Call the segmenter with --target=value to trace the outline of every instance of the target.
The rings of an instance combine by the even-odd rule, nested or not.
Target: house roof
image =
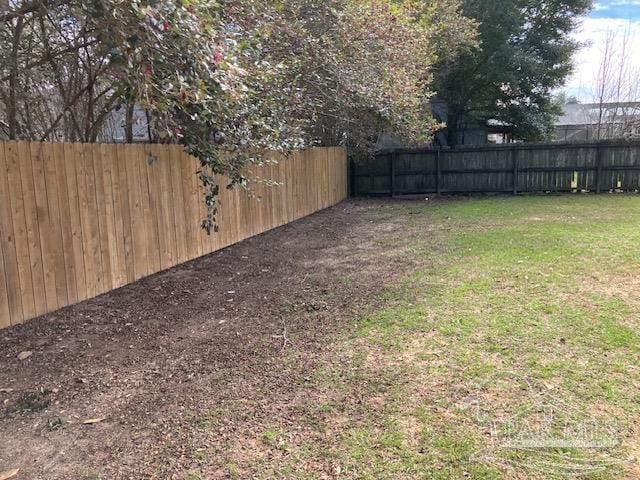
[[[632,117],[640,119],[640,102],[613,102],[611,103],[602,103],[568,104],[563,106],[563,113],[555,123],[556,126],[573,125],[592,125],[600,123],[616,123],[628,118]]]

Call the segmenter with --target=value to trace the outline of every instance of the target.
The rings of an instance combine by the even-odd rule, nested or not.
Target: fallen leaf
[[[0,388],[0,393],[10,393],[14,391],[14,389],[12,388]]]
[[[84,421],[83,420],[83,424],[93,424],[101,422],[105,420],[107,418],[105,417],[98,417],[96,418],[88,419]]]
[[[9,470],[2,472],[0,472],[0,480],[7,480],[14,477],[19,473],[20,469],[16,468],[16,469]]]
[[[24,351],[20,353],[19,352],[18,359],[20,360],[24,360],[28,358],[32,355],[32,351]]]

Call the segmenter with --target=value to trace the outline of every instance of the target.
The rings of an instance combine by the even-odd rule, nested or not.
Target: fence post
[[[441,152],[442,148],[443,147],[439,146],[436,153],[436,192],[439,197],[441,194]]]
[[[600,185],[601,185],[602,158],[601,146],[599,142],[596,146],[596,171],[595,186],[596,194],[600,193],[601,189]]]
[[[397,151],[393,150],[390,156],[390,196],[393,197],[395,196],[395,168],[396,152]]]
[[[513,177],[513,194],[516,195],[518,191],[518,167],[517,148],[513,146],[512,151],[512,155]]]

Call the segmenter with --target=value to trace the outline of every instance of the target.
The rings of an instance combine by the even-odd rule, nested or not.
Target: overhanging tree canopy
[[[431,91],[430,70],[440,51],[467,43],[472,36],[472,23],[459,16],[457,0],[313,0],[289,1],[241,0],[226,3],[207,0],[8,0],[8,7],[0,16],[0,48],[5,53],[0,62],[0,99],[5,108],[0,111],[0,131],[5,138],[16,138],[97,141],[108,117],[115,109],[124,109],[126,139],[131,140],[131,119],[134,106],[146,110],[156,141],[178,142],[202,161],[201,181],[210,189],[205,200],[212,214],[203,224],[209,230],[214,224],[216,185],[213,174],[226,174],[233,184],[243,183],[242,167],[261,161],[264,150],[286,151],[319,142],[345,144],[357,151],[370,149],[378,133],[389,128],[410,142],[428,139],[432,126],[426,107]]]
[[[448,145],[457,145],[462,120],[466,118],[483,121],[494,119],[510,124],[514,135],[523,140],[542,140],[550,134],[554,118],[558,111],[552,97],[554,89],[562,85],[572,69],[572,55],[579,45],[570,35],[576,25],[577,19],[591,8],[592,0],[462,0],[464,15],[478,22],[479,46],[460,51],[459,55],[442,57],[436,66],[434,88],[448,106],[447,139]]]

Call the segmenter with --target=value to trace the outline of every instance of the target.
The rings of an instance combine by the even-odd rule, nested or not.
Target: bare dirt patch
[[[399,228],[407,228],[402,219],[378,214],[387,203],[361,200],[348,202],[102,296],[0,332],[2,346],[0,376],[0,471],[20,467],[20,478],[47,479],[78,478],[189,478],[191,470],[200,472],[194,478],[226,478],[240,475],[237,446],[250,450],[255,458],[265,443],[276,442],[264,454],[273,454],[273,448],[288,456],[287,448],[306,427],[298,414],[303,403],[299,389],[313,374],[320,358],[328,354],[330,339],[349,325],[349,320],[377,304],[376,294],[412,267],[400,250],[382,242]],[[286,433],[265,433],[272,418],[278,417],[278,424],[291,426]],[[324,465],[308,465],[309,471],[334,473],[330,460]],[[35,397],[38,408],[20,409],[20,401]],[[20,361],[18,354],[31,350],[31,357]],[[83,424],[86,419],[103,419],[93,424]],[[285,328],[287,341],[283,351]]]

